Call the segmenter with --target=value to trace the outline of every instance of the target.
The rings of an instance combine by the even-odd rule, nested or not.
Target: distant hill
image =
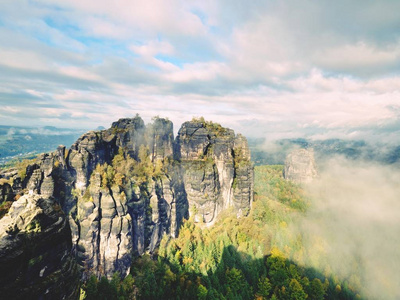
[[[86,130],[82,129],[75,129],[57,128],[52,126],[38,127],[27,127],[5,126],[0,125],[0,166],[13,158],[20,156],[27,156],[45,152],[53,151],[58,145],[62,144],[68,146],[74,143],[79,136],[83,134]]]
[[[270,165],[283,164],[288,153],[295,148],[314,148],[316,158],[317,162],[336,155],[341,155],[349,159],[360,159],[388,164],[400,163],[400,145],[386,145],[370,144],[362,140],[347,140],[339,139],[317,140],[310,140],[301,138],[293,139],[282,139],[267,143],[266,139],[262,138],[248,138],[248,142],[251,153],[251,158],[255,165]],[[83,129],[78,129],[58,128],[53,126],[37,127],[28,127],[8,126],[0,125],[0,166],[14,158],[28,158],[40,153],[53,151],[60,145],[70,146],[87,130]],[[100,126],[95,130],[104,130],[104,127]]]
[[[339,139],[317,140],[309,140],[300,138],[296,139],[284,139],[268,142],[262,138],[253,139],[249,137],[248,141],[251,152],[252,160],[256,165],[268,165],[283,164],[288,153],[295,148],[314,148],[316,160],[319,161],[339,155],[349,159],[355,160],[362,159],[360,160],[374,161],[385,164],[392,164],[400,162],[400,145],[390,145],[370,144],[362,140],[347,140]]]

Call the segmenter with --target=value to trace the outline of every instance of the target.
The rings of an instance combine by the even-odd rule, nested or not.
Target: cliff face
[[[194,215],[195,221],[211,224],[222,210],[232,206],[239,215],[247,214],[253,199],[253,168],[250,162],[250,155],[246,139],[242,135],[235,136],[233,130],[224,128],[219,125],[202,121],[185,122],[179,131],[177,139],[177,154],[181,162],[184,185],[189,205],[189,212]]]
[[[14,193],[12,189],[12,186],[7,182],[0,182],[0,204],[7,201],[12,201],[14,197]]]
[[[286,159],[283,174],[285,179],[290,180],[297,183],[307,183],[312,182],[315,177],[317,177],[317,173],[316,164],[314,158],[314,153],[313,149],[296,149],[289,154]]]
[[[99,132],[90,132],[84,135],[65,154],[65,171],[60,173],[64,187],[64,209],[70,212],[70,222],[75,249],[86,274],[94,274],[110,276],[118,270],[124,277],[129,271],[132,253],[141,254],[146,250],[153,251],[164,233],[174,236],[182,219],[186,214],[188,200],[181,195],[179,180],[175,179],[174,167],[168,165],[168,159],[172,159],[173,149],[173,127],[171,122],[163,119],[157,119],[147,128],[141,118],[137,117],[133,119],[123,119],[113,123],[110,129]]]
[[[78,295],[79,279],[79,271],[74,257],[71,252],[71,235],[67,220],[59,205],[54,199],[44,197],[40,195],[32,195],[26,194],[13,203],[7,215],[0,220],[0,294],[3,299],[39,299],[44,297],[48,299],[76,299]]]
[[[84,278],[93,273],[110,277],[117,271],[123,276],[129,272],[132,254],[141,254],[147,251],[153,252],[163,235],[176,236],[182,220],[192,214],[196,221],[212,224],[219,213],[230,206],[240,215],[247,215],[253,199],[253,171],[246,139],[230,130],[213,123],[199,120],[183,123],[175,142],[173,136],[173,126],[170,121],[159,118],[154,119],[153,123],[146,126],[140,116],[130,119],[122,119],[112,124],[110,129],[86,133],[73,144],[70,149],[60,147],[53,153],[40,156],[37,161],[26,168],[26,178],[22,179],[15,175],[14,182],[20,181],[23,189],[32,197],[54,198],[68,217],[72,238],[72,249],[82,269]]]

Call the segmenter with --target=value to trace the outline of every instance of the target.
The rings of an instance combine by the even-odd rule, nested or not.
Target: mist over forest
[[[398,299],[400,295],[398,284],[400,277],[398,270],[400,263],[400,255],[398,249],[400,249],[400,220],[398,216],[400,209],[400,169],[396,166],[383,165],[377,162],[371,162],[351,160],[341,157],[337,157],[321,162],[319,178],[305,188],[310,194],[311,206],[298,228],[304,238],[303,242],[310,251],[311,259],[323,256],[332,268],[333,273],[340,277],[349,279],[354,281],[354,276],[359,276],[359,287],[369,299]],[[312,247],[315,238],[319,238],[319,247]],[[319,268],[318,263],[314,263],[312,267]]]
[[[255,165],[270,164],[284,164],[287,154],[295,149],[304,148],[313,148],[319,176],[305,187],[310,203],[305,216],[292,223],[290,227],[291,233],[301,235],[302,242],[307,250],[307,258],[292,254],[292,259],[301,265],[314,268],[322,272],[332,272],[339,278],[346,279],[368,299],[398,299],[400,295],[398,284],[400,277],[398,270],[400,263],[400,235],[400,221],[399,217],[400,205],[399,197],[400,193],[400,147],[395,144],[369,143],[362,141],[332,139],[326,140],[289,139],[270,141],[263,139],[248,139]]]
[[[360,140],[344,139],[334,138],[336,139],[313,140],[304,138],[282,139],[271,140],[267,138],[253,138],[249,137],[249,146],[252,152],[252,159],[256,165],[269,164],[284,164],[286,157],[292,150],[302,148],[312,148],[315,154],[315,158],[320,167],[323,167],[326,161],[334,157],[342,157],[351,161],[360,161],[371,162],[386,165],[395,164],[400,162],[400,144],[396,139],[389,143],[385,142]]]

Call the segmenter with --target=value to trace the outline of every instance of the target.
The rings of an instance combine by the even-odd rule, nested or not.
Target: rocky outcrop
[[[248,214],[253,198],[253,171],[246,139],[230,130],[219,125],[201,120],[194,120],[183,124],[176,139],[173,138],[173,124],[168,120],[156,117],[152,123],[146,126],[140,116],[134,118],[122,119],[113,123],[110,129],[89,132],[80,137],[69,149],[61,146],[53,153],[41,155],[37,160],[26,168],[22,188],[31,197],[39,197],[43,199],[55,199],[67,216],[71,231],[72,249],[82,270],[82,277],[86,278],[91,274],[110,277],[117,271],[123,276],[128,274],[131,263],[132,254],[140,255],[146,251],[153,252],[164,235],[177,236],[182,221],[192,215],[195,221],[211,225],[224,209],[231,208],[240,216]]]
[[[179,131],[177,139],[177,155],[181,162],[182,168],[184,185],[189,205],[189,212],[194,215],[194,221],[212,224],[220,212],[225,209],[231,207],[235,209],[238,215],[247,214],[253,199],[253,171],[246,139],[242,135],[235,136],[233,130],[224,128],[217,124],[200,120],[193,121],[184,123]]]
[[[71,236],[67,220],[58,203],[52,198],[45,198],[39,195],[32,195],[26,194],[13,203],[8,213],[0,221],[0,294],[3,299],[77,299],[79,283],[79,273],[75,259],[71,252],[72,247]]]
[[[287,157],[285,163],[283,174],[284,178],[299,184],[312,182],[314,178],[316,178],[318,173],[317,172],[316,164],[314,158],[314,152],[312,148],[308,149],[297,149],[291,152]]]
[[[7,180],[1,180],[0,178],[0,204],[7,201],[12,201],[15,195],[11,185],[10,184]]]
[[[71,148],[66,157],[68,175],[63,177],[72,179],[70,194],[67,186],[64,195],[72,195],[64,201],[66,210],[70,210],[71,214],[70,222],[79,261],[87,274],[93,273],[110,277],[115,271],[124,276],[128,274],[131,263],[132,252],[141,255],[145,250],[154,251],[164,233],[175,236],[187,209],[187,201],[180,193],[181,184],[175,177],[174,166],[167,163],[173,157],[173,127],[170,121],[158,118],[146,128],[141,118],[137,117],[132,119],[123,119],[113,123],[110,129],[99,132],[90,132],[79,139]]]

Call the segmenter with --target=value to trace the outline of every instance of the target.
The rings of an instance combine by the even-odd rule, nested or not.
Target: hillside
[[[289,179],[287,167],[300,172],[297,164],[314,168],[314,163],[306,165],[302,152],[311,155],[312,151],[296,151],[290,155],[285,170],[283,165],[259,165],[253,170],[246,138],[218,124],[197,119],[184,123],[174,139],[171,121],[157,117],[147,126],[139,116],[114,122],[110,129],[85,133],[70,148],[60,147],[53,153],[43,154],[32,160],[17,163],[13,168],[0,172],[0,265],[14,270],[0,272],[2,280],[1,293],[11,298],[31,296],[39,299],[45,290],[51,296],[75,300],[80,290],[81,299],[369,299],[396,299],[397,274],[391,261],[399,244],[396,239],[398,223],[396,214],[399,174],[394,167],[362,163],[355,160],[326,160],[324,172],[310,176],[311,182],[303,186],[284,179],[283,172]],[[392,247],[384,243],[390,237]],[[379,215],[386,215],[386,220],[380,220]]]
[[[324,259],[322,242],[325,237],[315,237],[314,243],[311,247],[302,241],[306,238],[297,229],[302,221],[307,218],[307,212],[311,203],[304,190],[297,185],[284,180],[282,176],[283,165],[259,166],[255,168],[255,200],[249,216],[238,219],[232,212],[226,211],[211,228],[203,228],[194,224],[193,219],[185,221],[177,239],[165,237],[161,242],[159,251],[151,257],[146,255],[135,259],[130,276],[120,283],[116,276],[110,283],[104,279],[98,280],[93,277],[82,287],[88,299],[103,299],[104,294],[129,298],[133,293],[139,299],[356,299],[360,298],[360,274],[355,272],[353,278],[342,278],[333,273]],[[321,250],[317,253],[314,248]]]

